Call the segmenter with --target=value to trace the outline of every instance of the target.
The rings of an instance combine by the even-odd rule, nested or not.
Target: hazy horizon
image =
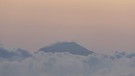
[[[18,47],[24,48],[30,50],[36,50],[44,46],[52,44],[58,42],[69,41],[73,41],[78,43],[91,50],[99,52],[103,52],[108,53],[121,50],[134,52],[135,50],[135,46],[134,48],[135,42],[135,13],[135,1],[131,0],[101,0],[103,1],[97,0],[89,0],[91,1],[85,0],[38,0],[1,0],[0,3],[0,11],[1,9],[0,18],[0,43],[1,43],[9,47],[19,48]]]

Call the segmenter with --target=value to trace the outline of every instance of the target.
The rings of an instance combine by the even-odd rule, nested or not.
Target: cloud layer
[[[75,55],[67,53],[49,53],[39,52],[31,56],[24,59],[23,55],[17,56],[21,58],[22,56],[22,60],[14,59],[10,60],[10,58],[5,58],[1,56],[0,57],[0,76],[135,76],[135,71],[134,73],[135,67],[135,58],[134,54],[130,54],[123,52],[117,52],[113,55],[100,55],[96,54],[87,56]],[[13,52],[17,52],[19,51],[15,51]]]

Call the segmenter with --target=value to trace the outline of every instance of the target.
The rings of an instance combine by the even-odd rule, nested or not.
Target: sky
[[[135,48],[134,46],[135,44],[135,13],[135,1],[133,0],[0,0],[0,43],[10,47],[16,48],[17,47],[25,48],[32,51],[37,50],[42,47],[48,45],[55,43],[55,42],[72,41],[76,42],[82,45],[91,50],[102,53],[103,52],[108,53],[121,50],[134,52]]]

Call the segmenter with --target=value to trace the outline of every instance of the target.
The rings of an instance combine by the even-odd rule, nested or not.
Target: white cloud
[[[134,73],[135,67],[135,58],[123,58],[125,57],[118,59],[111,59],[109,56],[97,55],[84,56],[74,55],[66,53],[57,53],[53,54],[49,53],[38,53],[31,57],[30,57],[22,61],[12,61],[6,60],[2,62],[0,62],[0,76],[135,76],[135,71]]]
[[[135,76],[135,71],[134,73],[135,67],[135,58],[134,53],[118,52],[117,52],[113,55],[107,55],[91,54],[88,56],[75,55],[68,53],[45,53],[41,51],[37,53],[32,55],[27,51],[20,49],[10,50],[3,46],[1,46],[0,49],[0,76]]]

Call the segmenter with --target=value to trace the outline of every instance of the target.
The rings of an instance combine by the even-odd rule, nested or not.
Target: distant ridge
[[[43,52],[47,53],[51,52],[49,53],[58,53],[56,52],[60,53],[65,52],[77,55],[81,55],[86,56],[90,54],[91,54],[95,53],[91,51],[78,44],[75,42],[60,42],[55,44],[54,44],[47,47],[42,47],[44,48],[39,49],[39,51],[43,51]]]

